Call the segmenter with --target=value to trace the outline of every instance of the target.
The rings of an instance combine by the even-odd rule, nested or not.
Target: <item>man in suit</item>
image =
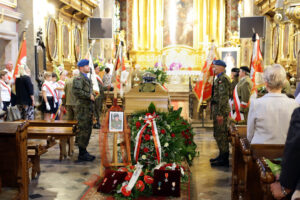
[[[297,191],[293,195],[292,199],[296,199],[299,198],[300,188],[300,136],[299,132],[300,128],[300,108],[296,108],[293,113],[292,116],[288,133],[285,145],[282,164],[281,165],[282,167],[280,176],[279,181],[275,182],[276,183],[271,184],[271,189],[273,196],[277,199],[281,199],[288,195],[290,196],[295,189]]]
[[[214,80],[213,93],[211,103],[213,114],[214,133],[214,137],[217,143],[219,150],[219,156],[210,160],[212,166],[224,166],[229,167],[229,143],[227,133],[227,121],[229,114],[230,110],[229,103],[229,98],[231,90],[231,85],[230,78],[226,75],[225,70],[226,65],[224,61],[220,60],[213,60],[213,66],[214,74],[216,75],[216,79]]]
[[[84,59],[79,61],[77,65],[78,65],[80,73],[73,81],[73,91],[77,101],[76,109],[78,124],[79,131],[77,135],[77,139],[79,150],[78,161],[93,161],[95,158],[95,156],[89,154],[86,149],[87,149],[92,131],[94,106],[95,96],[92,91],[92,81],[88,78],[87,74],[90,70],[89,65],[89,60]]]

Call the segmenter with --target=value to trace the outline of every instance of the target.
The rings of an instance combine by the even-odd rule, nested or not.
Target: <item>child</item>
[[[51,116],[52,113],[52,115],[54,114],[55,116],[56,110],[57,98],[55,90],[51,81],[52,80],[52,76],[51,72],[46,72],[44,75],[44,80],[45,80],[42,86],[42,95],[43,99],[42,104],[42,110],[44,114],[44,120],[50,120]]]
[[[1,99],[1,104],[2,110],[7,111],[7,107],[10,105],[11,97],[11,88],[9,84],[6,83],[9,81],[8,77],[8,73],[5,71],[1,71],[0,74],[0,83]]]

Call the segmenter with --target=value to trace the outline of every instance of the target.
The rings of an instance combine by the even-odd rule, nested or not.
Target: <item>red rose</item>
[[[168,153],[165,153],[165,157],[168,157]]]
[[[181,135],[184,136],[185,134],[184,130],[183,132],[182,130]]]
[[[192,142],[190,141],[188,141],[188,144],[192,144]]]
[[[172,132],[171,137],[173,137],[174,139],[175,135],[174,132],[173,134]]]
[[[144,175],[144,181],[148,184],[152,184],[154,181],[154,179],[150,176],[146,175],[145,177]]]
[[[148,141],[150,140],[150,135],[146,134],[144,137],[145,140]]]
[[[163,134],[165,134],[167,132],[163,129],[162,128],[160,132]]]
[[[138,120],[136,123],[136,128],[140,128],[141,126],[141,124]]]
[[[181,123],[184,125],[186,125],[186,123],[184,122]]]
[[[128,172],[128,169],[124,167],[121,167],[121,169],[120,167],[118,171],[124,172]]]
[[[136,169],[135,168],[135,166],[131,165],[130,168],[132,170]]]
[[[144,176],[144,172],[142,171],[139,176]]]
[[[149,152],[149,148],[146,147],[143,149],[144,153],[148,153]]]
[[[138,180],[136,184],[136,188],[141,192],[145,189],[145,186],[143,182],[144,181]]]
[[[127,197],[130,196],[131,192],[132,191],[127,191],[126,187],[128,186],[126,185],[122,187],[121,190],[122,194]]]
[[[126,181],[129,181],[131,178],[133,173],[131,172],[127,172],[127,176],[125,178]]]
[[[189,133],[189,129],[187,129],[186,132]]]

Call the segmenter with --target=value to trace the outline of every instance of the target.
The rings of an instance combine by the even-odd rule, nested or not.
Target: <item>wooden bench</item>
[[[47,126],[29,126],[28,129],[28,138],[33,139],[47,139],[50,135],[50,137],[54,137],[55,139],[64,140],[70,141],[74,137],[77,130],[77,126],[74,125],[73,127],[61,126],[51,126],[53,127]],[[70,142],[69,149],[69,154],[70,156],[73,151],[74,145],[74,143]],[[62,146],[60,144],[60,155],[59,159],[62,160],[63,156]]]
[[[241,169],[240,163],[244,162],[243,161],[243,156],[242,151],[240,147],[240,141],[239,143],[240,138],[246,138],[247,132],[247,126],[245,125],[238,125],[232,124],[229,128],[229,132],[232,148],[232,186],[231,191],[232,195],[232,199],[239,199],[239,195],[238,188],[239,185],[238,174],[242,174],[243,169]]]
[[[261,174],[259,167],[256,162],[259,157],[265,157],[269,159],[274,159],[283,156],[284,145],[274,144],[250,144],[246,138],[240,138],[240,143],[242,150],[243,156],[243,160],[239,163],[238,183],[239,183],[238,187],[238,191],[242,198],[251,200],[254,199],[266,199],[266,196],[264,194],[263,185],[261,185],[260,178]]]
[[[2,188],[1,187],[0,200],[9,199],[21,199],[28,200],[28,171],[27,148],[27,128],[29,124],[28,122],[2,122],[0,125],[0,173]]]
[[[38,175],[40,174],[40,156],[47,152],[48,146],[49,145],[45,145],[34,143],[36,142],[29,141],[27,147],[27,152],[28,158],[29,158],[32,165],[32,166],[28,168],[32,168],[31,178],[33,179]]]

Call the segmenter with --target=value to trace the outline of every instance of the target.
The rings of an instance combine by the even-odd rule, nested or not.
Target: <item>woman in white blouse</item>
[[[282,87],[286,78],[286,73],[283,67],[279,64],[275,64],[266,68],[263,75],[266,87],[268,93],[262,97],[251,101],[249,113],[248,117],[247,132],[247,137],[251,144],[283,144],[285,143],[288,130],[290,122],[291,116],[295,108],[299,106],[294,99],[288,98],[286,95],[281,93]]]
[[[0,71],[0,84],[1,100],[1,106],[2,110],[7,111],[7,107],[10,105],[11,97],[11,88],[7,82],[9,81],[7,72],[5,71]]]

